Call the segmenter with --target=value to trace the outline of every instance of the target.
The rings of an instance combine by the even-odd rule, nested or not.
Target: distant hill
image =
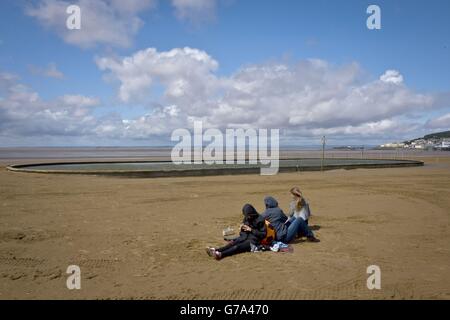
[[[433,133],[423,136],[425,137],[420,138],[416,138],[408,141],[404,141],[403,143],[408,144],[410,144],[415,141],[422,139],[427,140],[431,139],[435,139],[450,138],[450,131],[445,131],[443,132]]]
[[[442,132],[429,134],[424,136],[424,139],[442,138],[450,138],[450,131],[446,131]]]

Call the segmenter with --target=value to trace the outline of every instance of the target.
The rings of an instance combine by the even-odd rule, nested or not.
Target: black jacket
[[[241,241],[250,240],[252,244],[256,245],[260,244],[260,241],[265,238],[266,232],[265,219],[256,211],[254,207],[249,204],[245,204],[242,210],[244,218],[242,223],[251,227],[253,231],[249,232],[241,231],[239,237],[234,241]]]

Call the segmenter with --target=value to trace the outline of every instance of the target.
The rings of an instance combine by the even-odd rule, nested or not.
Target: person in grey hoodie
[[[319,242],[320,240],[316,238],[311,230],[308,226],[303,219],[294,219],[290,220],[279,207],[276,199],[270,196],[266,196],[264,200],[266,210],[262,213],[262,217],[270,222],[276,231],[276,240],[281,242],[288,243],[292,241],[299,234],[305,234],[309,242]]]

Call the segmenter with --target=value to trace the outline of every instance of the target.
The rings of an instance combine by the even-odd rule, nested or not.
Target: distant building
[[[403,143],[386,143],[388,144],[384,144],[379,147],[383,148],[402,148],[406,145]]]
[[[441,137],[430,135],[422,138],[412,140],[401,143],[396,142],[392,143],[383,144],[378,147],[382,148],[390,149],[399,148],[411,149],[428,150],[450,150],[450,137]]]

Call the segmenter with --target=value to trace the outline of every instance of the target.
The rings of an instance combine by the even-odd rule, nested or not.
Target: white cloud
[[[323,129],[323,128],[312,129],[309,135],[314,136],[326,135],[335,139],[338,138],[357,138],[361,139],[387,138],[387,137],[398,138],[406,137],[408,135],[414,134],[414,131],[420,129],[420,125],[416,123],[403,122],[398,119],[395,118],[391,119],[386,119],[379,121],[363,123],[355,126],[350,125]]]
[[[84,48],[88,48],[100,44],[121,47],[128,47],[133,43],[133,39],[145,22],[139,17],[143,12],[157,8],[158,0],[73,0],[37,0],[33,3],[25,7],[25,14],[34,18],[42,25],[56,33],[67,43]],[[219,4],[219,0],[171,0],[175,15],[179,20],[195,25],[199,25],[203,23],[213,21]],[[68,15],[66,10],[69,5],[78,5],[81,9],[81,30],[69,30],[66,26]],[[233,0],[221,0],[227,3]]]
[[[25,137],[42,136],[46,135],[63,137],[69,135],[77,136],[87,134],[96,126],[97,121],[92,115],[88,107],[92,107],[100,103],[98,99],[79,95],[68,95],[60,97],[54,100],[48,101],[41,99],[39,95],[26,86],[18,82],[18,78],[9,74],[0,73],[0,97],[0,132],[2,137],[13,136]]]
[[[403,77],[398,70],[387,70],[384,74],[380,76],[380,80],[387,83],[399,84],[403,83]]]
[[[33,74],[51,78],[59,79],[63,79],[64,78],[64,74],[60,71],[57,69],[56,64],[52,63],[51,63],[45,68],[43,68],[31,65],[30,68],[31,73]]]
[[[120,60],[107,57],[97,59],[97,64],[101,70],[109,71],[113,77],[120,81],[119,93],[119,97],[123,102],[135,101],[149,96],[149,89],[154,85],[159,83],[165,86],[165,95],[168,100],[188,102],[193,103],[203,98],[207,98],[212,94],[217,81],[216,76],[212,73],[218,68],[218,63],[203,51],[189,48],[175,49],[165,52],[158,52],[155,48],[150,48],[145,50],[139,51],[133,55]]]
[[[100,104],[100,102],[98,98],[88,97],[80,95],[64,95],[61,99],[61,101],[65,104],[63,105],[71,106],[82,107],[80,108],[96,106]]]
[[[434,129],[449,130],[450,130],[450,112],[439,117],[432,119],[427,122],[426,127]]]
[[[238,126],[265,128],[284,128],[292,134],[299,132],[333,132],[345,135],[360,132],[390,131],[394,127],[392,119],[409,113],[429,110],[433,105],[434,100],[432,96],[413,92],[402,83],[403,76],[397,71],[389,70],[376,81],[362,81],[362,70],[356,63],[337,67],[317,59],[304,60],[294,64],[263,64],[244,67],[228,77],[217,76],[218,62],[205,52],[192,48],[175,49],[165,52],[159,52],[152,47],[121,59],[115,59],[106,57],[96,60],[100,69],[108,72],[108,77],[117,80],[119,84],[118,95],[123,102],[157,100],[163,105],[175,105],[178,109],[177,122],[187,125],[195,119],[203,120],[206,125],[220,128]],[[163,91],[160,96],[155,96],[154,88],[162,85]],[[407,126],[397,126],[407,131]],[[173,129],[167,125],[167,132]]]
[[[93,108],[100,105],[101,101],[97,98],[80,95],[64,95],[51,100],[44,100],[35,92],[28,87],[20,83],[17,76],[6,73],[0,73],[0,143],[11,141],[19,142],[39,140],[45,144],[49,141],[56,144],[67,143],[68,139],[81,138],[84,144],[93,144],[97,141],[104,141],[108,143],[116,139],[143,140],[150,142],[156,137],[167,133],[167,128],[179,127],[184,124],[180,119],[180,110],[175,106],[169,106],[156,108],[148,114],[132,119],[125,119],[113,113],[102,116],[94,116]]]
[[[124,117],[116,113],[96,117],[91,110],[101,102],[97,98],[78,95],[65,95],[51,101],[45,101],[37,94],[19,82],[16,76],[9,74],[0,74],[0,132],[18,136],[63,135],[90,137],[91,142],[100,139],[112,139],[119,143],[124,140],[143,139],[150,142],[156,139],[168,141],[173,130],[177,128],[191,128],[193,120],[202,120],[205,127],[216,127],[222,129],[229,127],[280,128],[283,133],[282,138],[288,141],[298,142],[302,138],[314,137],[325,134],[331,138],[345,140],[349,139],[371,141],[375,139],[382,141],[420,136],[427,128],[448,126],[449,114],[425,123],[419,119],[436,108],[443,108],[445,95],[440,95],[438,107],[435,95],[418,93],[404,85],[400,72],[386,72],[379,78],[368,80],[360,66],[355,63],[338,66],[316,59],[303,60],[293,63],[268,63],[246,66],[227,76],[218,76],[219,63],[204,51],[191,48],[178,48],[161,52],[151,47],[123,58],[100,57],[95,61],[110,82],[117,83],[117,94],[124,107],[137,105],[149,107],[150,111],[137,117]]]
[[[131,46],[132,39],[144,23],[139,17],[140,13],[155,6],[155,0],[132,0],[128,1],[110,0],[95,0],[97,1],[83,0],[70,1],[62,0],[40,0],[36,5],[27,7],[25,11],[27,15],[31,16],[37,19],[40,23],[54,31],[68,43],[85,48],[94,46],[97,44],[103,44],[124,47]],[[69,30],[66,26],[66,21],[68,17],[66,10],[69,5],[78,5],[81,9],[81,30]]]
[[[168,128],[178,128],[184,126],[183,118],[179,118],[179,109],[175,106],[168,106],[154,109],[151,113],[139,117],[135,119],[126,119],[116,118],[103,120],[95,129],[95,134],[103,138],[113,138],[137,140],[146,140],[150,142],[149,137],[155,138],[153,137],[163,136],[166,142],[168,141]]]
[[[175,14],[177,18],[181,20],[196,24],[209,21],[214,19],[216,14],[217,5],[218,5],[217,0],[172,0],[172,4],[175,9]]]

